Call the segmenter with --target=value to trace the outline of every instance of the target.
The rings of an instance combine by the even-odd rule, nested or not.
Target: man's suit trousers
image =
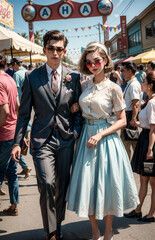
[[[70,169],[72,162],[74,150],[74,136],[68,140],[63,140],[59,134],[58,130],[54,130],[50,137],[46,141],[38,150],[33,149],[33,158],[36,171],[39,193],[40,191],[40,204],[44,227],[45,232],[50,233],[56,230],[57,223],[61,223],[64,219],[65,215],[65,210],[66,204],[65,200],[67,189],[69,183],[70,177]]]

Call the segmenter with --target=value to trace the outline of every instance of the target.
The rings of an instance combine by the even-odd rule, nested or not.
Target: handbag
[[[155,163],[154,159],[149,159],[144,162],[143,163],[143,176],[155,176]]]
[[[25,143],[24,140],[21,147],[21,154],[25,156],[27,155],[28,147]]]
[[[123,131],[125,140],[136,141],[138,140],[139,136],[139,134],[138,129],[135,129],[135,130],[125,127]]]
[[[127,126],[123,129],[124,139],[127,140],[133,141],[137,141],[139,137],[139,132],[137,127],[136,126],[132,126],[131,127],[130,122],[132,118],[132,111],[126,111]]]

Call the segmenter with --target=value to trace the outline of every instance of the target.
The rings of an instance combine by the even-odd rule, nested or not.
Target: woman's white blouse
[[[123,97],[122,91],[120,87],[121,86],[119,86],[108,79],[107,80],[98,84],[93,83],[93,80],[89,80],[84,82],[82,82],[82,89],[83,91],[79,99],[79,103],[82,110],[82,114],[84,118],[91,119],[109,119],[108,123],[109,122],[112,115],[112,112],[116,112],[125,109],[126,106]]]
[[[150,100],[149,101],[146,106],[145,108],[140,111],[139,116],[140,126],[143,128],[150,129],[150,125],[148,124],[155,124],[155,100],[154,98]]]

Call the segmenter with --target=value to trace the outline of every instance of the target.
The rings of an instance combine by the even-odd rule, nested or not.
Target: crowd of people
[[[25,178],[29,177],[31,169],[26,163],[21,153],[21,147],[23,142],[28,146],[29,141],[35,169],[40,197],[40,205],[44,229],[46,233],[46,240],[63,240],[61,224],[65,217],[66,202],[68,210],[76,212],[78,216],[89,218],[92,229],[93,240],[103,240],[98,225],[98,220],[104,219],[105,225],[104,240],[110,240],[114,239],[112,224],[114,216],[121,217],[135,218],[143,222],[155,222],[155,216],[155,61],[148,62],[147,73],[143,71],[143,66],[136,66],[132,61],[124,62],[113,70],[113,63],[104,44],[97,42],[92,42],[87,45],[79,60],[79,73],[73,71],[62,64],[62,59],[65,54],[68,41],[61,31],[55,30],[46,32],[43,38],[43,49],[48,61],[39,67],[30,66],[28,70],[23,67],[21,59],[13,58],[8,66],[4,55],[0,54],[0,189],[5,176],[7,178],[11,205],[2,211],[6,215],[18,216],[19,192],[17,169],[17,162],[21,165]],[[150,210],[147,215],[143,217],[141,211],[149,183],[152,189]],[[124,132],[129,124],[131,130],[140,132],[138,140],[126,139]],[[140,187],[138,196],[133,171],[140,175]],[[33,108],[34,117],[31,125],[31,114]],[[135,209],[128,213],[123,212],[131,208]],[[80,73],[87,79],[81,81]],[[138,129],[142,128],[141,133]]]

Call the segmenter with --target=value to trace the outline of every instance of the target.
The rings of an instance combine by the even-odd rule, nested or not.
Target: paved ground
[[[43,230],[39,204],[39,195],[38,193],[35,175],[32,159],[29,154],[26,158],[28,165],[32,167],[31,176],[25,181],[23,177],[19,177],[20,199],[20,203],[18,207],[19,211],[19,215],[15,217],[11,216],[4,216],[2,212],[3,209],[9,206],[9,198],[8,191],[7,182],[3,182],[3,189],[7,191],[7,196],[0,196],[1,207],[0,210],[0,240],[45,240],[45,234]],[[121,217],[123,218],[114,218],[113,229],[114,227],[114,240],[155,240],[155,223],[147,224],[140,223],[133,219],[128,219]],[[91,230],[89,222],[87,218],[78,218],[74,213],[67,211],[66,214],[66,219],[63,223],[64,240],[87,240],[92,239]],[[147,214],[150,204],[150,192],[151,194],[150,187],[143,208],[143,215]],[[104,235],[104,221],[100,221],[99,224],[100,230],[102,235]],[[139,179],[137,175],[135,175],[137,186],[139,189]],[[18,168],[18,172],[22,171],[21,170],[20,165]]]

